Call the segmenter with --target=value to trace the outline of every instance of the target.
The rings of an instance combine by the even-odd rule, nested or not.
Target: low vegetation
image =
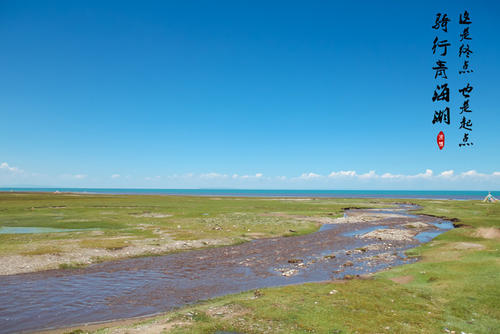
[[[334,282],[313,283],[265,289],[217,298],[127,326],[109,326],[98,329],[94,333],[121,333],[148,328],[157,328],[157,332],[182,333],[213,333],[217,331],[244,333],[472,333],[500,333],[500,204],[484,203],[473,201],[419,201],[423,213],[454,218],[460,227],[441,235],[429,243],[409,251],[409,256],[420,256],[420,261],[378,273],[371,278]]]
[[[500,333],[500,204],[469,201],[413,200],[421,206],[420,213],[453,219],[458,228],[441,235],[429,243],[408,251],[408,256],[418,256],[420,261],[378,273],[370,278],[306,284],[264,289],[216,298],[158,316],[132,322],[103,324],[87,328],[80,328],[77,332],[112,333],[213,333],[217,331],[245,333]],[[12,254],[33,254],[63,252],[57,245],[70,238],[79,247],[118,249],[137,241],[162,242],[162,236],[171,240],[202,240],[222,238],[230,243],[240,242],[254,238],[309,233],[319,228],[317,221],[296,219],[301,216],[334,217],[341,216],[344,207],[386,207],[396,201],[392,200],[323,199],[298,201],[293,200],[156,196],[106,196],[59,194],[0,194],[0,225],[92,229],[80,232],[21,235],[0,235],[0,254],[4,256]],[[80,266],[77,262],[66,266]],[[270,213],[287,213],[278,216]]]
[[[0,227],[16,227],[55,228],[69,231],[54,233],[0,234],[0,254],[4,259],[4,263],[19,263],[20,261],[5,261],[6,257],[20,255],[25,256],[24,262],[28,263],[22,270],[59,268],[74,262],[89,264],[117,258],[165,254],[180,250],[235,244],[258,238],[298,235],[312,232],[318,229],[320,222],[300,218],[309,217],[340,217],[343,207],[352,206],[371,207],[384,204],[365,200],[354,201],[350,200],[310,199],[275,199],[214,197],[148,196],[27,193],[0,193]],[[22,269],[4,267],[0,274],[13,274]]]

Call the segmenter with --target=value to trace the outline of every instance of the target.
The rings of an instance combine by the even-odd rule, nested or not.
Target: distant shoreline
[[[241,197],[306,198],[382,198],[405,199],[425,199],[448,200],[481,200],[487,195],[488,191],[469,191],[447,190],[307,190],[263,189],[159,189],[137,188],[77,188],[9,187],[0,187],[0,192],[4,192],[61,193],[94,194],[119,195],[162,195],[185,196],[206,196]],[[492,193],[500,193],[500,191],[492,191]]]

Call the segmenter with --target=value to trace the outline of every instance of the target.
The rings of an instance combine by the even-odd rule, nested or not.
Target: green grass
[[[262,289],[255,298],[253,291],[217,298],[127,326],[132,329],[151,324],[160,323],[172,333],[212,333],[218,330],[246,333],[445,333],[445,329],[459,333],[500,333],[500,239],[484,239],[478,232],[481,228],[500,228],[500,204],[469,201],[411,200],[422,206],[420,213],[457,219],[464,226],[441,235],[429,243],[409,251],[408,255],[420,257],[420,261],[376,274],[373,279],[308,284]],[[60,251],[50,247],[52,241],[65,242],[77,242],[80,246],[110,249],[124,246],[125,241],[147,239],[157,236],[159,231],[166,233],[174,240],[193,240],[211,238],[229,238],[234,244],[255,237],[287,236],[313,232],[319,227],[317,223],[293,218],[297,216],[339,217],[344,207],[386,207],[396,201],[387,199],[322,199],[307,201],[286,201],[252,198],[224,198],[165,196],[132,196],[45,194],[0,194],[0,225],[66,228],[96,228],[101,232],[97,235],[90,231],[33,235],[0,235],[0,254],[19,254],[30,251],[36,253]],[[389,279],[403,276],[412,277],[406,284],[396,283]],[[140,217],[145,212],[173,216],[160,218]],[[112,331],[103,325],[96,333],[107,333]],[[286,216],[269,215],[277,212],[286,213]],[[63,266],[68,267],[80,266],[76,263]]]
[[[66,263],[62,264],[59,265],[59,269],[73,269],[86,267],[89,264],[74,262],[70,263]]]
[[[48,246],[39,246],[33,249],[28,249],[20,252],[21,255],[35,255],[54,254],[59,254],[63,251],[59,248],[51,245],[46,245]]]
[[[318,229],[319,224],[310,221],[270,215],[279,212],[294,216],[339,216],[345,206],[371,207],[383,204],[368,200],[336,200],[322,199],[306,201],[284,201],[271,199],[249,198],[212,198],[208,197],[100,195],[33,193],[0,193],[0,226],[21,227],[48,227],[66,229],[83,229],[75,232],[32,234],[0,234],[0,255],[27,254],[43,254],[45,248],[49,254],[52,248],[61,248],[59,244],[67,244],[66,240],[71,240],[73,245],[85,248],[118,249],[126,246],[125,242],[115,240],[121,237],[126,237],[130,245],[136,240],[152,239],[166,236],[172,240],[224,239],[225,243],[234,244],[255,238],[296,235],[310,233]]]
[[[473,201],[420,201],[414,201],[423,206],[422,213],[458,218],[460,223],[471,227],[456,229],[441,235],[430,243],[409,251],[413,255],[422,258],[419,262],[394,268],[377,274],[372,279],[322,283],[313,283],[274,288],[261,289],[256,299],[253,291],[217,298],[191,306],[126,327],[133,328],[149,323],[161,323],[172,325],[168,333],[213,333],[218,330],[246,333],[444,333],[454,331],[458,333],[500,333],[500,241],[496,239],[486,239],[476,235],[479,228],[500,227],[500,204],[485,204]],[[405,284],[396,283],[389,279],[408,275],[413,279]],[[106,333],[110,331],[104,327],[95,333]],[[228,311],[214,314],[214,308]],[[338,292],[330,294],[333,289]]]

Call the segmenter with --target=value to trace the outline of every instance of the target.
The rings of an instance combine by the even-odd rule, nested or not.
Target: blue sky
[[[500,111],[498,99],[500,72],[500,4],[496,1],[367,1],[363,2],[301,1],[0,1],[0,186],[25,185],[99,187],[191,187],[374,189],[500,189]],[[461,100],[457,90],[468,80],[458,76],[459,12],[470,11],[474,73],[467,78],[474,87],[471,100],[474,148],[458,148],[462,133],[459,129],[458,110]],[[451,125],[432,125],[434,80],[432,42],[436,35],[447,37],[452,44],[447,54],[452,116]],[[447,34],[431,29],[437,12],[445,12],[452,19]],[[447,144],[441,152],[436,146],[436,134],[443,129]]]

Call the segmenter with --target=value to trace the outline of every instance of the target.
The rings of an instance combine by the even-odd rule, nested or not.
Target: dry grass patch
[[[491,227],[489,228],[478,228],[476,234],[475,232],[475,236],[487,239],[493,239],[500,240],[500,228]]]
[[[414,279],[415,278],[411,275],[407,275],[405,276],[401,276],[390,278],[390,280],[396,283],[402,284],[406,284],[412,282]]]
[[[52,254],[57,255],[61,254],[63,252],[61,248],[51,245],[41,245],[43,246],[39,246],[20,252],[21,255],[31,256],[36,255]]]

